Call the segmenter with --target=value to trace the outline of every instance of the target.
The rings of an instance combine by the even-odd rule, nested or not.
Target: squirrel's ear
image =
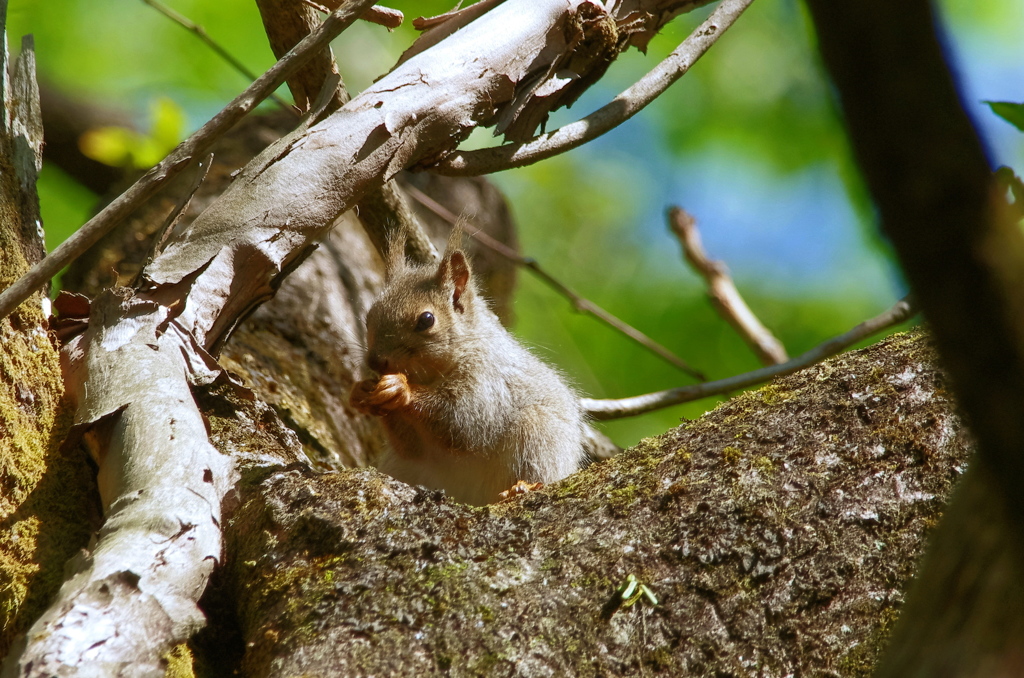
[[[461,249],[463,234],[465,231],[465,224],[464,219],[460,217],[452,227],[446,247],[446,254]]]
[[[456,250],[447,252],[441,262],[438,272],[438,283],[443,287],[451,285],[453,289],[452,296],[452,303],[455,310],[463,313],[465,309],[461,299],[468,286],[471,273],[468,261],[464,253],[460,250]]]
[[[387,241],[387,246],[384,259],[385,267],[385,275],[386,279],[390,279],[397,273],[403,270],[406,264],[405,257],[406,234],[403,229],[395,229],[390,234]]]

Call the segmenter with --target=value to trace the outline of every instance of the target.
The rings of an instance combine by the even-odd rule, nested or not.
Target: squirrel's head
[[[461,231],[456,229],[440,262],[436,264],[420,265],[409,264],[404,257],[404,238],[397,238],[389,244],[386,260],[386,283],[382,292],[369,311],[367,317],[367,365],[379,374],[404,373],[411,383],[430,384],[447,374],[457,366],[467,345],[473,341],[474,307],[477,295],[469,262],[465,253],[460,249]]]

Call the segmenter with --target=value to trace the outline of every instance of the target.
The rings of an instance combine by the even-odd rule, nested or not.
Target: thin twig
[[[535,259],[524,256],[484,232],[478,230],[468,234],[483,245],[512,261],[530,270],[539,278],[568,299],[576,311],[590,314],[660,357],[682,371],[701,381],[706,381],[707,377],[701,372],[649,337],[592,302],[581,296],[543,269]],[[407,185],[406,189],[412,197],[433,212],[453,225],[458,221],[458,217],[446,208],[415,187]]]
[[[833,338],[785,363],[734,376],[726,379],[616,400],[581,399],[581,404],[591,417],[598,420],[607,420],[629,417],[715,395],[719,395],[765,382],[773,378],[790,374],[838,353],[861,340],[877,332],[905,321],[917,312],[910,298],[906,297],[885,312],[858,325],[846,333]]]
[[[763,364],[774,365],[788,361],[788,356],[785,347],[760,321],[743,299],[730,276],[724,262],[710,260],[705,252],[694,217],[681,208],[674,206],[668,211],[669,225],[680,241],[686,260],[697,273],[705,279],[709,297],[716,309],[733,327],[741,337],[752,349]]]
[[[11,286],[0,294],[0,318],[5,317],[43,285],[130,214],[161,187],[183,170],[195,156],[207,150],[212,143],[274,91],[311,56],[328,45],[331,40],[351,25],[374,0],[349,0],[346,4],[327,17],[321,25],[194,134],[175,148],[165,159],[151,169],[123,194],[113,201]]]
[[[142,0],[142,1],[195,35],[214,52],[241,74],[250,82],[255,81],[258,76],[232,55],[223,47],[209,36],[204,27],[196,23],[157,0]],[[291,110],[290,105],[274,93],[268,97],[284,110]]]
[[[390,30],[397,28],[404,22],[404,15],[401,11],[385,7],[371,6],[360,18],[361,20],[380,25]],[[303,3],[321,12],[328,13],[339,6],[341,0],[324,0],[320,3],[313,0],[302,0]]]
[[[607,132],[630,118],[659,96],[688,70],[735,21],[753,0],[723,0],[713,13],[674,51],[645,76],[602,108],[580,120],[521,144],[507,144],[493,148],[453,153],[431,167],[432,171],[445,175],[480,175],[527,165],[575,148]]]

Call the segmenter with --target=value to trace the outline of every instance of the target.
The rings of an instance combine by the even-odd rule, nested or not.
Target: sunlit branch
[[[129,215],[160,188],[187,167],[195,156],[205,151],[224,133],[272,93],[312,55],[327,47],[330,41],[350,26],[374,0],[349,0],[343,6],[328,16],[320,26],[195,133],[176,147],[165,159],[151,169],[123,194],[110,203],[51,253],[34,266],[9,288],[0,293],[0,318],[6,317],[20,304]]]
[[[445,175],[480,175],[527,165],[573,149],[607,132],[633,116],[659,96],[688,70],[719,38],[754,0],[723,0],[713,13],[674,51],[651,71],[605,106],[580,120],[521,144],[508,144],[492,148],[453,153],[431,167],[434,172]]]
[[[785,362],[788,358],[785,347],[760,321],[743,299],[730,276],[724,262],[709,259],[703,247],[695,218],[680,207],[671,207],[668,216],[670,228],[677,236],[682,246],[685,258],[691,266],[706,282],[709,296],[715,308],[732,326],[765,365],[773,365]]]

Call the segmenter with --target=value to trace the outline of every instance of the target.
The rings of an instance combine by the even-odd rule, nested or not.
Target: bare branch
[[[916,313],[916,309],[908,296],[885,312],[858,325],[849,331],[825,342],[786,363],[768,367],[716,381],[615,400],[582,399],[581,403],[590,416],[597,420],[608,420],[634,416],[659,409],[737,390],[768,381],[773,378],[793,373],[838,353],[870,335],[905,321]]]
[[[479,175],[524,166],[573,149],[607,132],[633,116],[659,96],[688,70],[719,38],[754,0],[723,0],[713,13],[674,51],[651,71],[605,106],[580,120],[521,144],[513,143],[487,149],[453,153],[431,167],[432,171],[447,175]]]
[[[324,99],[323,111],[330,113],[344,105],[349,99],[329,45],[326,45],[287,78],[287,84],[296,108],[303,114],[308,114],[319,96]],[[321,19],[316,10],[293,0],[255,0],[273,55],[279,59],[283,57],[320,24]],[[305,121],[308,126],[320,120],[317,116],[308,116]],[[322,91],[329,80],[336,84],[332,91]]]
[[[705,279],[708,287],[708,294],[714,306],[752,349],[764,365],[773,365],[785,362],[788,358],[785,347],[760,321],[745,302],[732,280],[724,263],[710,260],[704,250],[694,217],[679,207],[672,207],[669,212],[669,226],[680,240],[686,260],[695,271]]]
[[[532,257],[524,257],[511,248],[481,231],[470,231],[469,235],[483,245],[533,272],[541,280],[568,299],[576,311],[592,315],[684,372],[701,381],[705,381],[707,377],[701,372],[648,336],[577,293],[549,273]],[[414,199],[454,226],[458,217],[414,186],[409,186],[405,189]]]
[[[364,9],[372,4],[372,0],[349,0],[344,6],[328,16],[318,28],[189,138],[183,142],[162,161],[150,170],[124,193],[108,205],[10,287],[0,294],[0,318],[5,317],[34,292],[112,229],[160,188],[188,166],[193,158],[207,150],[215,140],[277,89],[304,61],[324,47],[356,20]]]
[[[390,8],[371,6],[360,18],[365,21],[383,26],[391,30],[400,27],[404,20],[404,16],[402,12],[398,10]],[[328,6],[334,6],[338,2],[328,2]]]

